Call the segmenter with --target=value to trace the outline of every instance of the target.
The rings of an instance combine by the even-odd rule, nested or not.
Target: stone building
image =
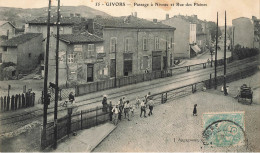
[[[2,57],[2,62],[12,62],[16,64],[16,69],[18,73],[25,73],[30,71],[34,69],[40,62],[40,58],[42,53],[43,53],[42,46],[42,34],[36,33],[28,33],[14,37],[11,38],[1,44],[1,47],[2,51],[0,51],[0,53]]]
[[[165,25],[157,22],[157,20],[151,21],[146,20],[138,18],[135,16],[128,16],[124,17],[102,18],[100,17],[88,20],[88,28],[89,32],[97,35],[103,38],[104,42],[104,53],[106,54],[105,61],[106,67],[108,67],[108,73],[110,77],[114,77],[116,75],[118,77],[140,74],[147,72],[163,70],[167,67],[173,66],[174,52],[174,34],[175,28],[170,26]]]

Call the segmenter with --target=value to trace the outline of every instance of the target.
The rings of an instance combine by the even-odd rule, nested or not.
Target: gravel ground
[[[115,152],[168,152],[179,151],[183,152],[192,151],[219,151],[223,152],[228,151],[260,151],[260,147],[258,143],[260,140],[260,133],[259,129],[260,125],[260,120],[258,119],[260,115],[260,101],[259,97],[260,89],[259,90],[260,82],[259,80],[260,76],[260,72],[251,77],[228,84],[230,89],[230,96],[224,96],[219,87],[218,90],[209,90],[205,92],[201,92],[154,107],[154,115],[146,118],[140,118],[139,116],[140,110],[135,111],[135,116],[129,121],[123,119],[113,133],[112,133],[93,151],[98,152],[110,151]],[[248,140],[248,145],[239,147],[216,147],[210,148],[203,145],[202,141],[202,134],[203,130],[202,125],[202,114],[208,112],[233,112],[235,111],[245,111],[245,130]],[[244,83],[250,84],[250,85],[254,90],[254,101],[252,105],[248,105],[244,103],[238,103],[236,99],[233,98],[238,87]],[[198,116],[193,117],[192,114],[194,104],[198,104]]]

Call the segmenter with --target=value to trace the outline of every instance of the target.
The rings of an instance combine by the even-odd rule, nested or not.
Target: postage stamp
[[[203,140],[204,145],[209,146],[217,147],[238,146],[245,145],[246,136],[245,133],[245,127],[244,112],[219,112],[217,113],[204,113],[203,116]]]

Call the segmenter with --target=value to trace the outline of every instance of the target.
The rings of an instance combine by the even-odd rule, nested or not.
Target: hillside
[[[28,21],[39,17],[46,16],[47,18],[47,7],[41,8],[34,8],[24,9],[20,8],[4,7],[0,7],[0,20],[5,20],[10,21],[13,23],[18,27],[22,27],[26,21]],[[75,14],[79,14],[83,17],[86,17],[91,18],[96,16],[97,15],[103,16],[106,17],[111,16],[101,11],[85,6],[61,6],[61,15],[64,16],[68,16],[72,13]],[[51,10],[52,14],[56,14],[57,7],[55,6],[51,8]]]

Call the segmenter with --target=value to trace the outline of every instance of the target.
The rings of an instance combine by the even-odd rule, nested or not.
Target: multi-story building
[[[233,37],[234,38],[233,41],[234,46],[238,44],[242,46],[243,47],[253,48],[254,46],[254,24],[252,20],[248,18],[244,17],[240,17],[232,20],[233,32],[234,32]]]
[[[175,35],[174,37],[175,43],[174,41],[175,47],[175,58],[190,58],[196,56],[196,54],[202,51],[206,51],[207,47],[210,43],[210,36],[209,31],[207,27],[207,22],[205,21],[199,20],[196,15],[190,16],[177,15],[171,18],[169,18],[169,14],[166,14],[166,20],[163,20],[162,23],[171,26],[176,27]]]
[[[7,40],[8,39],[9,39],[15,36],[15,27],[11,22],[7,21],[0,21],[0,36],[5,36]]]
[[[79,82],[83,83],[96,81],[104,79],[108,77],[107,71],[108,71],[103,58],[105,55],[103,45],[103,39],[95,35],[86,32],[78,34],[61,34],[59,37],[59,80],[60,84],[65,84],[69,82]],[[50,39],[50,43],[49,66],[49,78],[48,76],[49,81],[54,82],[56,73],[55,72],[56,67],[55,63],[56,51],[55,53],[56,47],[56,42],[57,36],[53,35]]]
[[[174,57],[174,34],[175,28],[170,26],[165,25],[157,22],[157,20],[151,21],[146,20],[138,18],[135,16],[125,16],[127,17],[109,18],[104,18],[98,17],[88,21],[88,26],[89,32],[97,35],[103,38],[104,42],[104,52],[106,55],[105,59],[106,67],[108,67],[108,73],[110,77],[114,77],[116,73],[116,77],[126,76],[144,73],[148,71],[154,71],[166,69],[167,67],[172,66]]]

